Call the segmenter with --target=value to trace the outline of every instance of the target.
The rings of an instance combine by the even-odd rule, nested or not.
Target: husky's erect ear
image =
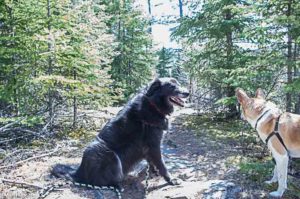
[[[265,99],[265,95],[262,89],[260,88],[258,88],[255,95],[255,98],[258,98]]]
[[[160,89],[161,85],[161,80],[160,82],[159,78],[157,78],[151,82],[147,91],[146,95],[148,96],[152,96],[156,91]]]
[[[237,98],[239,103],[242,104],[246,102],[250,99],[244,90],[240,88],[237,88],[236,91],[236,96]]]

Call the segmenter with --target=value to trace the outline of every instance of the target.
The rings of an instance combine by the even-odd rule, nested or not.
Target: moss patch
[[[211,139],[225,143],[231,142],[230,143],[239,141],[243,140],[249,143],[256,143],[256,139],[257,137],[256,132],[251,129],[249,125],[246,124],[240,120],[226,120],[222,118],[216,118],[212,116],[206,115],[196,116],[198,115],[192,115],[185,117],[184,121],[182,125],[186,128],[193,130],[199,136],[207,136]]]

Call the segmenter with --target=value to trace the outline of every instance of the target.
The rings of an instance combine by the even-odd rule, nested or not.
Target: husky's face
[[[241,106],[241,119],[246,120],[254,127],[257,120],[266,110],[270,110],[270,114],[274,115],[275,118],[279,113],[280,115],[280,111],[273,102],[267,101],[266,100],[263,92],[261,89],[257,89],[256,94],[254,98],[250,98],[246,93],[245,91],[239,88],[236,91],[236,95],[239,102]]]

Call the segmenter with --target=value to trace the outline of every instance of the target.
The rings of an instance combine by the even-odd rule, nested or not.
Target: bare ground
[[[121,196],[126,199],[140,199],[144,198],[155,199],[171,198],[175,199],[218,198],[268,198],[268,192],[275,190],[277,185],[269,186],[264,185],[263,181],[271,177],[272,164],[263,157],[268,155],[264,149],[255,141],[255,136],[246,134],[240,131],[234,131],[230,129],[240,128],[240,124],[237,126],[230,122],[213,119],[202,119],[202,116],[195,116],[191,110],[185,109],[176,113],[172,118],[172,125],[164,140],[163,151],[166,164],[172,176],[180,179],[181,184],[174,186],[167,185],[161,177],[151,174],[151,178],[147,182],[148,186],[146,187],[146,180],[145,164],[141,163],[137,168],[124,182],[124,191]],[[47,144],[33,148],[26,147],[16,150],[11,154],[7,153],[5,159],[0,160],[0,178],[18,181],[18,184],[6,182],[0,183],[0,198],[6,199],[25,198],[33,199],[38,198],[40,189],[32,186],[37,185],[44,188],[60,184],[61,186],[48,193],[46,199],[61,199],[106,198],[110,199],[116,198],[114,191],[105,191],[99,192],[66,184],[63,180],[55,178],[50,175],[50,170],[52,166],[58,163],[77,165],[80,163],[82,152],[86,144],[86,140],[71,140],[65,141],[47,140]],[[300,184],[296,179],[288,177],[292,185],[283,198],[299,198]],[[23,162],[16,166],[15,162],[48,153],[53,151],[53,154]],[[20,185],[21,181],[31,185]]]

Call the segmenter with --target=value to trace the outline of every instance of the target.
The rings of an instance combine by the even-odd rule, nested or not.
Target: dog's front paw
[[[182,182],[182,180],[178,178],[173,178],[171,179],[167,182],[171,185],[180,185]]]
[[[159,176],[159,173],[157,169],[152,165],[149,166],[149,172],[148,170],[150,177],[155,176]]]
[[[278,198],[282,197],[283,193],[284,192],[278,191],[273,191],[275,192],[271,192],[270,195],[271,197]]]

